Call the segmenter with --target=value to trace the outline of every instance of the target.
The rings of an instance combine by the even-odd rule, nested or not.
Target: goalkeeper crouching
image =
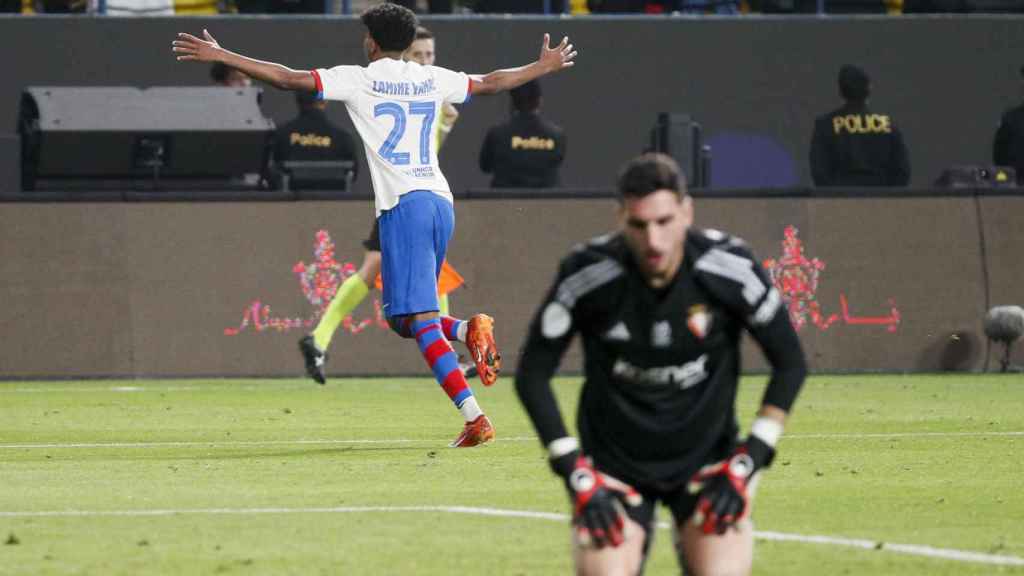
[[[753,555],[752,498],[761,471],[771,464],[785,421],[806,376],[806,365],[800,343],[778,292],[743,240],[718,231],[692,229],[693,207],[677,164],[664,154],[645,154],[627,163],[619,176],[618,230],[580,245],[563,259],[556,278],[532,322],[517,371],[516,389],[549,455],[551,467],[563,479],[573,509],[574,557],[577,574],[641,574],[653,535],[656,505],[663,504],[673,515],[681,570],[688,575],[749,574]],[[740,336],[745,329],[758,342],[772,366],[772,376],[751,429],[741,435],[734,410],[740,372]],[[578,333],[583,341],[585,376],[577,417],[578,439],[568,434],[551,388],[551,380],[573,336]]]

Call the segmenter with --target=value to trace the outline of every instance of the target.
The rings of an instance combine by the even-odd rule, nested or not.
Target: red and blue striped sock
[[[471,421],[481,413],[471,390],[463,374],[459,368],[457,356],[443,333],[440,319],[435,318],[410,324],[423,356],[434,373],[435,378],[455,405],[467,420]]]
[[[446,338],[449,342],[460,341],[465,342],[466,336],[466,321],[448,316],[441,316],[440,320],[443,332]]]

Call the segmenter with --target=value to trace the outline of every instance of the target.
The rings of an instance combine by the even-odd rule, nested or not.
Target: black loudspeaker
[[[657,122],[651,132],[651,149],[671,156],[679,165],[685,174],[688,186],[693,187],[701,187],[707,184],[703,174],[704,164],[702,160],[703,155],[710,155],[710,149],[704,150],[701,144],[702,136],[701,125],[694,121],[689,115],[663,112],[658,114]]]
[[[937,187],[946,188],[1006,188],[1018,186],[1015,169],[1011,167],[979,165],[957,165],[945,169],[935,183]]]
[[[257,88],[191,87],[29,87],[23,93],[19,114],[19,129],[22,139],[23,188],[30,190],[45,181],[87,180],[128,181],[175,179],[239,182],[245,174],[262,174],[268,160],[274,125],[259,109],[261,90]]]

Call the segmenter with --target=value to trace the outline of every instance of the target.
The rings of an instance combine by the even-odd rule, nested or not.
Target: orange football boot
[[[455,448],[461,448],[470,447],[481,445],[494,439],[495,435],[495,431],[488,418],[484,415],[481,415],[471,422],[466,422],[462,432],[449,446]]]
[[[485,386],[492,386],[496,381],[501,368],[501,356],[497,349],[493,333],[493,318],[484,314],[478,314],[469,319],[466,342],[471,357],[476,366],[479,377]]]

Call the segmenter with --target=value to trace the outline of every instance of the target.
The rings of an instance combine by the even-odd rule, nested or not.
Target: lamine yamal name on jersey
[[[372,81],[372,91],[380,95],[393,96],[417,96],[429,93],[435,91],[435,80],[431,78],[418,83],[385,81],[375,80]]]

